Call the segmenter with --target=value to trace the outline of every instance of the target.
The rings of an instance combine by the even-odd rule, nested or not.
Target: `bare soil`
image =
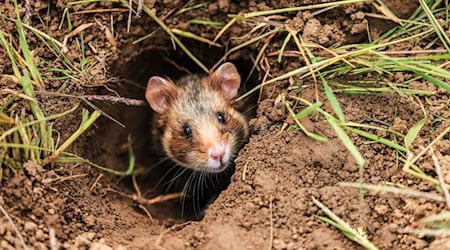
[[[357,182],[359,178],[358,166],[323,117],[306,118],[301,122],[308,130],[329,138],[328,142],[318,142],[295,130],[281,131],[284,123],[292,124],[286,111],[279,102],[279,94],[295,94],[309,100],[314,101],[314,84],[294,77],[291,81],[282,81],[264,88],[257,103],[248,104],[258,108],[251,119],[252,134],[248,143],[240,152],[231,184],[206,211],[203,219],[197,221],[194,213],[180,209],[180,201],[176,200],[140,207],[137,201],[138,194],[130,178],[116,176],[85,164],[55,164],[44,168],[32,162],[25,163],[23,170],[4,169],[0,185],[0,203],[8,212],[28,246],[33,249],[48,249],[55,245],[67,249],[267,249],[271,243],[274,249],[362,249],[359,245],[349,240],[339,231],[314,217],[325,214],[311,201],[313,196],[355,228],[362,228],[371,241],[381,249],[450,249],[450,239],[424,238],[399,232],[403,228],[416,226],[421,218],[442,211],[446,204],[400,196],[366,192],[363,204],[359,199],[359,190],[341,187],[339,182]],[[155,30],[158,26],[145,14],[140,17],[132,16],[130,29],[127,33],[128,11],[121,5],[108,2],[69,5],[67,0],[49,1],[31,1],[32,6],[30,24],[41,30],[45,30],[43,23],[48,22],[49,34],[61,42],[69,32],[65,21],[59,30],[64,8],[69,8],[74,28],[89,23],[93,25],[83,31],[87,57],[95,58],[98,62],[65,88],[60,90],[62,81],[49,81],[45,91],[76,95],[97,94],[113,94],[143,100],[146,81],[152,75],[165,75],[176,78],[183,74],[201,72],[179,48],[173,49],[173,45],[162,29],[140,43],[132,44],[139,38]],[[101,109],[125,125],[121,126],[104,116],[68,150],[112,169],[125,170],[128,163],[127,136],[132,134],[139,174],[136,182],[145,199],[155,198],[165,191],[158,185],[165,169],[152,168],[156,160],[148,152],[152,113],[149,107],[93,102]],[[373,39],[396,24],[368,17],[363,13],[377,13],[371,4],[354,4],[339,7],[318,15],[308,11],[288,14],[288,25],[302,33],[305,39],[327,46],[367,41],[367,26]],[[337,94],[348,121],[380,125],[377,121],[383,121],[388,127],[404,134],[423,117],[421,108],[403,96],[393,94],[359,95]],[[190,31],[212,40],[219,29],[202,25],[190,25],[186,21],[194,19],[228,22],[228,14],[295,6],[298,1],[219,1],[211,3],[205,7],[174,15],[183,5],[182,1],[145,1],[169,27]],[[386,182],[401,184],[417,190],[434,192],[434,186],[404,173],[393,149],[377,143],[369,143],[354,134],[350,136],[366,160],[364,182],[376,184]],[[88,108],[86,104],[74,98],[39,95],[37,100],[46,114],[53,114],[80,105],[77,111],[53,123],[61,141],[67,139],[80,124],[81,108]],[[29,33],[29,43],[40,68],[62,67],[61,58],[55,58],[41,42]],[[219,60],[225,51],[182,38],[186,46],[209,67]],[[22,249],[12,225],[5,216],[0,215],[0,249]],[[259,43],[230,55],[229,59],[237,63],[245,77],[249,74],[252,62],[248,55],[256,56],[263,43]],[[233,46],[248,40],[246,36],[253,27],[244,23],[237,23],[217,43]],[[281,64],[274,58],[268,57],[271,75],[276,76],[304,65],[298,58],[285,58]],[[445,127],[438,124],[427,124],[413,145],[417,151],[435,137]],[[417,8],[418,1],[384,1],[399,17],[406,18]],[[431,111],[448,119],[448,92],[438,92],[431,100]],[[449,163],[450,139],[445,137],[434,149],[442,162]],[[79,41],[72,37],[67,42],[68,58],[80,65]],[[11,74],[11,68],[4,50],[0,50],[0,73]],[[10,17],[15,17],[12,1],[7,0],[0,7],[0,12]],[[285,37],[276,35],[266,53],[277,52]],[[256,72],[243,87],[247,89],[262,81],[263,72]],[[433,171],[432,157],[424,157],[419,164],[426,170]],[[409,74],[397,73],[390,81],[402,82]],[[5,78],[1,78],[1,87],[17,88]],[[0,29],[11,32],[15,27],[0,22]],[[114,38],[108,37],[112,21],[114,25]],[[450,169],[443,163],[444,173],[448,178]],[[325,103],[325,110],[333,113],[329,103]],[[292,82],[307,87],[294,89]],[[55,72],[44,71],[45,76],[55,76]],[[425,89],[436,90],[433,85],[421,86]],[[403,50],[409,50],[413,45],[405,44]],[[323,2],[312,0],[302,4]],[[20,14],[27,12],[23,6]],[[343,82],[347,79],[334,79]]]

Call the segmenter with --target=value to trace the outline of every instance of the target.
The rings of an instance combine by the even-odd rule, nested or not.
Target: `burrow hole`
[[[152,122],[153,112],[149,106],[129,106],[121,104],[96,103],[101,109],[125,126],[124,128],[110,119],[103,117],[96,123],[96,128],[89,141],[99,149],[95,152],[90,152],[90,158],[109,168],[123,170],[128,167],[129,155],[127,138],[131,134],[138,174],[137,182],[144,198],[149,199],[164,194],[177,192],[187,179],[175,177],[180,171],[167,172],[170,167],[164,164],[157,164],[160,160],[160,152],[155,152],[152,146]],[[167,43],[168,49],[148,49],[123,63],[118,63],[114,68],[114,74],[120,79],[119,83],[109,87],[120,96],[141,100],[145,100],[145,90],[148,79],[155,75],[168,77],[175,80],[187,74],[204,74],[194,62],[182,52],[172,50],[172,43]],[[153,218],[164,220],[168,219],[183,220],[201,219],[203,211],[200,211],[194,200],[179,198],[155,204],[147,207]],[[256,70],[250,75],[253,64],[246,52],[236,56],[237,60],[229,60],[237,66],[242,79],[240,93],[244,93],[256,85],[258,78]],[[197,43],[187,46],[209,68],[213,65],[222,57],[224,52],[220,49],[212,48]],[[247,99],[242,107],[248,119],[253,118],[256,112],[257,100],[257,94]],[[130,178],[124,178],[122,183],[128,193],[134,193]],[[221,189],[228,187],[229,177],[228,180],[219,180],[226,183]],[[112,94],[104,90],[99,94]],[[221,191],[213,190],[218,195]],[[209,192],[206,187],[203,192]],[[172,182],[182,182],[174,184]]]

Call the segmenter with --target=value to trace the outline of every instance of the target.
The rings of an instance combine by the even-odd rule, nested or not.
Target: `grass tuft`
[[[14,76],[9,76],[11,81],[20,84],[21,89],[2,89],[0,92],[10,94],[0,107],[0,180],[4,168],[19,169],[23,167],[26,162],[34,162],[41,166],[57,162],[83,162],[107,171],[122,175],[129,175],[134,169],[134,156],[130,148],[130,165],[128,170],[124,172],[119,172],[107,169],[71,153],[66,152],[69,146],[91,126],[101,114],[97,109],[90,116],[87,110],[83,110],[80,127],[64,142],[60,146],[55,142],[52,121],[63,118],[78,109],[78,105],[59,114],[45,115],[36,96],[36,88],[40,91],[46,89],[46,81],[53,81],[66,80],[66,82],[79,81],[92,65],[91,60],[86,57],[83,35],[79,27],[70,33],[66,38],[79,36],[75,39],[79,46],[81,58],[78,69],[74,63],[65,56],[64,48],[67,41],[60,43],[49,34],[23,23],[20,18],[17,2],[14,1],[17,17],[12,19],[0,14],[3,21],[11,24],[16,28],[17,36],[0,30],[0,46],[5,50],[12,68]],[[62,58],[64,68],[55,68],[43,69],[41,65],[37,65],[28,44],[25,29],[32,32],[44,46],[50,50],[56,58]],[[66,75],[59,78],[43,78],[41,73],[44,69],[56,74]],[[16,112],[17,107],[29,111],[29,115],[18,115]],[[64,88],[64,84],[60,87]]]
[[[350,225],[336,215],[332,211],[319,201],[312,196],[313,203],[320,208],[329,218],[321,216],[315,216],[320,220],[321,220],[335,227],[341,231],[345,236],[351,240],[356,242],[365,248],[371,250],[376,250],[378,249],[373,243],[368,240],[365,232],[361,229],[356,229],[358,230],[353,229]]]

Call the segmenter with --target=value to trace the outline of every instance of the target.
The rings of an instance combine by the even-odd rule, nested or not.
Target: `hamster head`
[[[193,170],[214,173],[219,173],[226,169],[234,160],[241,145],[248,137],[248,125],[245,117],[232,106],[231,101],[237,95],[240,84],[240,76],[235,66],[231,63],[224,63],[207,77],[190,76],[180,79],[177,84],[168,79],[155,76],[149,79],[146,91],[146,98],[152,109],[158,114],[156,124],[159,131],[162,147],[169,158],[179,165]]]

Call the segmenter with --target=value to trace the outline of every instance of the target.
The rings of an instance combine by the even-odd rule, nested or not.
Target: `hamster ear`
[[[168,108],[171,103],[176,99],[178,93],[177,88],[175,84],[169,80],[156,76],[149,78],[147,86],[145,95],[146,99],[151,107],[154,111],[161,114],[165,112]]]
[[[221,89],[227,98],[230,99],[234,98],[237,95],[240,84],[241,79],[239,74],[234,64],[228,62],[223,64],[215,71],[210,75],[210,79],[209,83],[213,88],[217,88]]]

